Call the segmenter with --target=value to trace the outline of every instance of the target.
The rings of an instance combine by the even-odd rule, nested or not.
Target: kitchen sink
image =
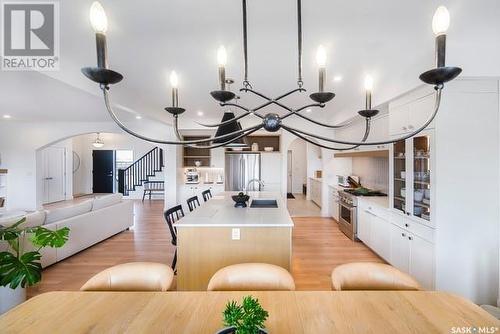
[[[278,208],[277,200],[269,199],[255,199],[253,200],[252,201],[250,207],[253,208]]]

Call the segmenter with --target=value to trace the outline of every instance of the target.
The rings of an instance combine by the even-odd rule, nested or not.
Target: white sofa
[[[127,229],[133,225],[133,201],[123,200],[121,194],[111,194],[92,199],[70,206],[47,210],[43,210],[28,214],[25,222],[23,226],[41,226],[53,230],[60,229],[66,227],[70,228],[69,238],[65,245],[61,248],[45,248],[40,251],[42,255],[41,264],[45,267],[62,260],[91,246]],[[9,246],[2,240],[0,247],[0,251]],[[32,249],[31,245],[28,240],[25,245],[26,249]]]

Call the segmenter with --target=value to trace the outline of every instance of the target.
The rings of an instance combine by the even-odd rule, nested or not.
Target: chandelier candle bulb
[[[372,99],[373,83],[373,79],[371,76],[367,75],[365,78],[365,82],[366,98],[366,102],[365,109],[367,110],[371,110],[372,106]]]
[[[172,71],[170,75],[170,83],[172,87],[172,106],[174,107],[178,107],[178,77],[175,71]]]
[[[436,67],[445,67],[446,53],[446,33],[449,27],[450,23],[450,16],[448,11],[446,7],[440,5],[436,11],[433,18],[432,25],[433,31],[436,36]]]
[[[324,92],[325,85],[326,79],[326,52],[323,46],[321,44],[318,48],[316,56],[319,74],[319,92]]]
[[[217,58],[219,69],[218,67],[219,73],[219,81],[221,89],[221,90],[225,90],[226,86],[226,80],[225,67],[227,60],[227,55],[226,50],[224,46],[220,46],[217,52]]]
[[[91,6],[90,11],[90,18],[91,24],[96,34],[96,42],[97,60],[97,64],[99,68],[108,68],[107,55],[107,49],[106,34],[108,24],[106,14],[102,6],[99,2],[95,1]]]

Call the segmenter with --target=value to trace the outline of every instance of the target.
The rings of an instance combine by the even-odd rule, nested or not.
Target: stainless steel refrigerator
[[[243,191],[251,180],[255,179],[260,180],[261,176],[261,158],[260,153],[251,152],[245,153],[231,153],[227,152],[225,156],[225,191]],[[248,186],[248,191],[261,191],[261,185],[257,182],[253,182]]]

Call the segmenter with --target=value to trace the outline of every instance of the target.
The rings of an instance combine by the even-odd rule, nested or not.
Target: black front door
[[[114,175],[114,150],[93,150],[93,193],[113,193]]]

